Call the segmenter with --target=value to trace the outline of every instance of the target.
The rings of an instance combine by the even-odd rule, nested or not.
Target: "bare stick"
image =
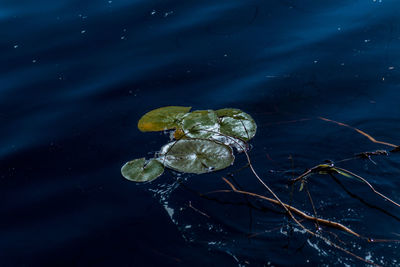
[[[269,192],[275,199],[268,198],[266,197],[249,192],[238,190],[227,180],[224,177],[224,179],[231,187],[234,192],[259,197],[266,200],[273,202],[283,207],[292,220],[303,229],[303,230],[312,235],[320,238],[329,244],[351,256],[360,260],[366,263],[371,264],[375,266],[380,266],[370,261],[365,259],[343,248],[324,237],[312,231],[307,228],[300,222],[295,218],[291,211],[291,210],[295,213],[301,214],[305,215],[307,219],[315,221],[315,217],[310,216],[291,206],[283,203],[280,199],[269,187],[259,176],[252,165],[250,158],[246,150],[236,139],[224,134],[218,132],[202,129],[198,129],[201,131],[205,131],[213,133],[219,135],[223,136],[231,140],[235,143],[242,149],[246,156],[250,169],[255,176],[259,181]],[[348,232],[358,237],[362,237],[361,236],[343,225],[337,223],[322,219],[318,219],[321,224],[330,225],[336,225],[337,229],[343,228],[343,232],[344,231]],[[344,230],[344,229],[348,229],[348,231]]]
[[[315,217],[317,217],[317,214],[315,206],[309,190],[307,185],[305,185],[307,194],[309,198],[314,214]],[[319,229],[319,225],[318,221],[316,221],[316,225],[317,229]]]
[[[290,205],[283,203],[282,203],[287,209],[300,216],[301,216],[306,219],[312,221],[341,230],[346,232],[359,238],[363,237],[362,236],[345,226],[339,223],[323,219],[308,215],[300,210]],[[280,204],[277,200],[266,197],[255,193],[239,190],[229,181],[225,178],[223,176],[223,180],[229,185],[232,190],[224,191],[227,192],[233,192],[248,195],[266,200],[270,202],[275,204],[280,205]],[[223,190],[219,190],[218,192],[224,192]]]
[[[360,176],[345,169],[339,168],[340,167],[335,167],[335,169],[337,169],[341,171],[349,174],[355,177],[365,183],[372,191],[380,196],[384,199],[399,207],[400,207],[400,204],[399,204],[396,202],[387,197],[375,189],[367,180]]]
[[[326,220],[317,218],[310,216],[299,210],[289,205],[284,204],[286,209],[291,210],[298,215],[302,216],[306,219],[315,221],[317,220],[322,224],[328,225],[335,228],[340,229],[358,237],[362,238],[361,236],[340,223],[333,222]],[[319,237],[327,243],[349,255],[357,259],[366,263],[371,264],[375,266],[381,266],[369,260],[367,260],[353,253],[334,243],[328,239],[316,233],[311,231],[306,228],[295,218],[295,222],[300,226],[307,232],[314,236]],[[274,199],[269,198],[264,196],[249,192],[245,191],[237,190],[227,179],[223,177],[223,180],[230,186],[232,190],[226,190],[226,192],[232,192],[249,195],[263,199],[278,205],[281,205],[281,203]],[[223,192],[225,190],[219,190],[219,192]],[[374,239],[366,239],[369,241]]]
[[[334,123],[338,125],[352,129],[356,131],[366,137],[371,141],[375,143],[381,144],[392,147],[396,148],[399,146],[386,142],[377,140],[370,135],[359,129],[344,123],[340,122],[339,122],[322,117],[317,117],[320,119],[325,121]]]
[[[202,215],[208,218],[210,218],[210,216],[196,208],[192,206],[192,204],[190,200],[188,206],[188,207],[192,209]]]
[[[341,172],[346,174],[354,177],[360,180],[364,183],[375,193],[384,199],[397,206],[400,207],[400,204],[399,204],[383,194],[378,191],[364,178],[348,170],[339,167],[322,164],[323,165],[318,165],[308,170],[290,182],[294,183],[313,173],[315,173],[321,171],[327,173],[340,173]]]

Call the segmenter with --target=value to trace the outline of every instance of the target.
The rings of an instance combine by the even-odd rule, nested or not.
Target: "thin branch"
[[[309,190],[307,185],[305,185],[305,188],[309,199],[314,213],[314,216],[317,217],[317,214],[315,206]],[[319,224],[317,220],[316,223],[317,229],[319,229],[319,227],[320,229]]]
[[[192,206],[192,204],[190,200],[188,206],[188,207],[192,209],[202,215],[208,218],[210,218],[210,216],[196,208]]]
[[[334,181],[351,197],[357,199],[362,203],[370,208],[377,210],[389,216],[398,221],[400,221],[400,218],[397,216],[380,207],[374,205],[366,201],[361,197],[353,193],[346,188],[340,181],[336,176],[331,173],[329,174]]]
[[[317,218],[310,216],[299,210],[289,205],[284,204],[286,209],[290,210],[299,215],[304,217],[306,219],[315,221],[316,220],[322,224],[328,225],[335,228],[340,229],[358,237],[365,239],[359,235],[345,226],[339,223],[333,222],[326,220]],[[316,233],[311,231],[306,228],[296,219],[294,220],[299,226],[303,226],[302,228],[307,232],[314,236],[319,237],[327,243],[347,254],[359,260],[372,265],[377,266],[381,266],[369,260],[367,260],[351,252],[336,244],[324,237]],[[226,190],[226,192],[233,192],[243,194],[245,194],[263,199],[278,205],[281,205],[281,203],[274,199],[269,198],[264,196],[249,192],[245,191],[238,190],[225,178],[222,179],[230,186],[232,190]],[[374,242],[374,239],[366,239],[366,240],[370,242]],[[224,190],[219,190],[220,192]]]
[[[396,202],[387,197],[375,189],[367,180],[360,176],[352,172],[342,168],[336,167],[334,168],[337,169],[343,172],[348,173],[348,174],[353,176],[365,183],[373,192],[377,194],[384,199],[399,207],[400,207],[400,204],[399,204]]]
[[[323,219],[308,215],[305,213],[290,205],[283,203],[282,203],[286,208],[287,209],[300,216],[308,220],[338,229],[346,232],[359,238],[362,238],[362,236],[345,226],[339,223]],[[239,190],[229,181],[225,178],[223,176],[223,180],[229,185],[232,190],[233,191],[224,191],[227,192],[233,192],[248,195],[266,200],[270,202],[275,204],[280,205],[280,204],[277,200],[266,197],[255,193]],[[217,191],[220,192],[224,192],[221,190]]]
[[[400,204],[399,204],[383,194],[378,191],[364,178],[352,172],[342,168],[331,165],[324,164],[320,164],[308,170],[295,179],[291,180],[292,183],[296,183],[298,181],[303,179],[311,174],[316,173],[330,174],[334,173],[338,173],[342,175],[347,176],[348,175],[358,179],[364,183],[375,193],[384,199],[399,207],[400,207]]]
[[[387,142],[377,140],[370,135],[363,131],[359,129],[344,123],[340,122],[339,122],[322,117],[317,117],[320,119],[325,121],[334,123],[338,125],[352,129],[356,131],[366,137],[371,141],[375,143],[376,143],[388,146],[393,147],[397,150],[398,146]]]

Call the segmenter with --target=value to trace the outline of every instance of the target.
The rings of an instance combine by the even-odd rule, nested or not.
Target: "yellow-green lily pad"
[[[182,129],[187,137],[194,138],[209,138],[217,132],[219,132],[219,124],[217,114],[212,110],[197,110],[199,111],[194,111],[185,115],[182,121]]]
[[[161,150],[159,160],[167,167],[180,172],[187,173],[192,173],[199,174],[206,173],[223,169],[234,163],[234,156],[231,148],[230,147],[215,141],[200,139],[185,139],[166,144]]]
[[[187,114],[191,109],[191,107],[175,106],[166,106],[168,107],[163,107],[155,109],[149,112],[142,116],[138,123],[138,127],[140,131],[144,132],[157,131],[161,131],[176,128],[179,126],[181,121],[185,114]]]
[[[256,134],[257,126],[255,122],[252,117],[248,114],[238,109],[225,108],[227,109],[221,109],[216,111],[217,116],[219,117],[220,123],[220,132],[228,136],[236,137],[241,139],[247,141],[253,138]]]
[[[140,182],[146,182],[151,181],[159,177],[164,171],[164,166],[158,161],[154,159],[150,160],[147,164],[145,158],[140,158],[128,162],[123,165],[121,169],[121,173],[123,177],[131,181]]]

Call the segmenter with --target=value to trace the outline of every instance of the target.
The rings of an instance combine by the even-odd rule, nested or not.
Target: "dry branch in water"
[[[236,187],[225,178],[223,176],[223,180],[229,185],[232,190],[219,190],[213,192],[231,192],[238,193],[255,197],[266,200],[279,206],[284,205],[284,209],[291,211],[296,214],[305,218],[306,219],[344,231],[359,238],[365,239],[370,242],[372,239],[363,237],[342,224],[323,219],[318,218],[308,215],[303,212],[292,206],[264,196],[249,192],[236,189]],[[327,243],[347,254],[365,263],[370,264],[374,266],[381,266],[371,261],[366,259],[365,259],[355,254],[340,246],[321,235],[310,230],[304,226],[290,213],[291,215],[290,217],[303,229],[308,233],[323,240]],[[387,242],[387,240],[380,240],[374,242]]]
[[[320,119],[325,121],[334,123],[338,125],[352,129],[356,131],[366,137],[371,141],[375,143],[376,143],[392,147],[396,148],[394,150],[400,149],[399,148],[399,146],[386,142],[377,140],[370,135],[359,129],[344,123],[340,122],[339,122],[322,117],[317,117]]]
[[[226,178],[223,178],[225,182],[229,185],[232,190],[220,190],[216,192],[233,192],[251,196],[263,199],[280,206],[286,211],[288,216],[300,227],[306,232],[313,236],[317,237],[323,240],[328,244],[363,262],[376,266],[381,266],[371,261],[363,258],[334,243],[325,237],[308,229],[298,220],[294,217],[293,213],[303,217],[308,220],[324,225],[335,228],[367,241],[368,242],[399,242],[396,240],[391,240],[375,239],[364,237],[345,226],[339,223],[323,219],[308,215],[305,213],[292,206],[282,202],[280,199],[264,181],[260,177],[256,172],[252,164],[246,148],[245,148],[233,138],[230,137],[221,133],[208,130],[198,129],[201,131],[205,131],[220,135],[230,139],[240,147],[245,154],[250,170],[257,179],[268,191],[274,198],[274,199],[253,193],[236,189]],[[326,164],[322,165],[318,165],[302,174],[297,178],[292,181],[295,182],[300,180],[315,172],[326,171],[326,168],[332,168],[333,164]],[[372,142],[388,145],[394,147],[398,147],[395,145],[375,140],[374,138],[358,129],[345,124],[342,124],[338,122],[332,121],[340,125],[351,128],[368,137]],[[374,189],[366,180],[361,177],[358,177],[365,183],[375,192],[387,200],[395,204],[399,205]],[[346,172],[351,175],[355,175],[347,170],[341,169],[341,171],[337,169],[337,172]],[[331,120],[320,118],[324,120],[331,121]]]
[[[311,216],[296,208],[288,204],[284,203],[283,204],[287,209],[296,214],[308,220],[313,221],[322,225],[324,225],[335,228],[348,233],[357,237],[361,238],[362,236],[345,226],[339,223]],[[232,190],[225,191],[228,192],[233,192],[247,195],[266,200],[277,205],[281,205],[280,204],[277,200],[266,197],[255,193],[239,190],[230,182],[225,178],[223,176],[223,180],[229,185]],[[223,191],[218,191],[221,192]]]
[[[366,184],[374,193],[378,195],[382,198],[399,207],[400,207],[400,204],[394,201],[388,197],[378,191],[364,178],[348,170],[338,167],[334,167],[333,165],[321,164],[316,166],[315,166],[305,172],[296,178],[290,181],[293,183],[295,183],[299,181],[303,181],[306,178],[312,174],[316,173],[329,174],[340,174],[346,176],[348,175],[358,179],[359,180]]]

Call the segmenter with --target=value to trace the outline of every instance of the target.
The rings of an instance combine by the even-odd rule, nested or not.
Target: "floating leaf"
[[[199,110],[187,114],[183,117],[182,124],[183,130],[188,137],[193,138],[208,138],[215,134],[215,132],[219,132],[219,125],[218,118],[216,114],[213,110]]]
[[[127,179],[131,181],[140,182],[144,182],[151,181],[155,179],[161,175],[164,171],[164,166],[158,161],[154,159],[150,160],[147,164],[145,158],[139,158],[141,159],[136,159],[128,162],[122,166],[121,170],[121,174]]]
[[[173,106],[168,106],[166,107],[159,108],[151,111],[142,116],[138,123],[138,127],[140,131],[144,132],[155,131],[161,131],[176,128],[179,126],[182,119],[184,115],[190,111],[191,107]]]
[[[254,137],[256,133],[257,127],[255,122],[252,117],[248,114],[238,109],[233,109],[227,108],[225,109],[221,109],[216,111],[217,116],[220,118],[220,132],[224,134],[229,136],[233,136],[241,139],[247,141]]]
[[[232,150],[229,146],[213,141],[201,139],[187,139],[183,140],[172,142],[164,146],[161,151],[159,160],[164,163],[165,166],[180,172],[200,174],[223,169],[231,165],[234,160]]]

